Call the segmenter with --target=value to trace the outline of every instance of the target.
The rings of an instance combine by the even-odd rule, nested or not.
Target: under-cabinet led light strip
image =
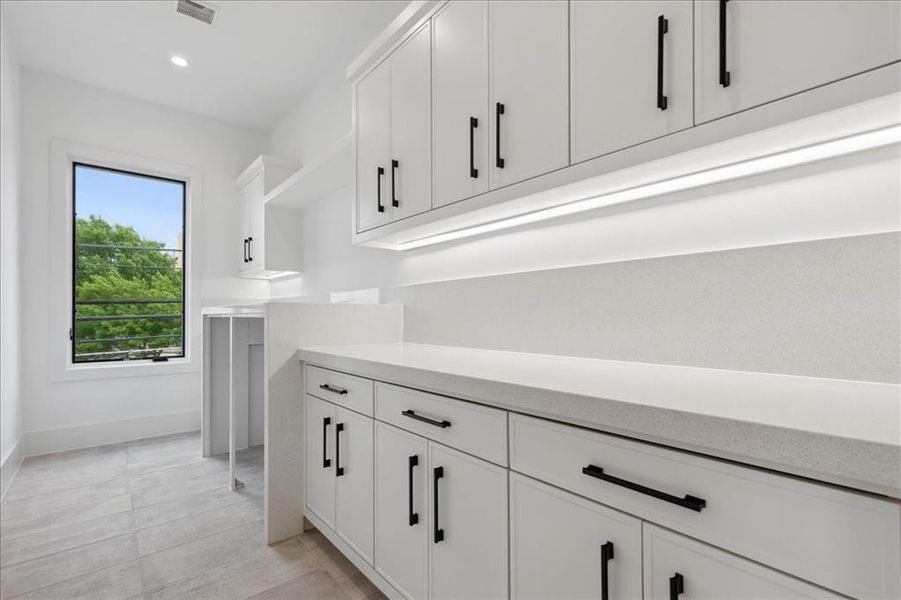
[[[811,163],[890,145],[901,143],[901,124],[892,126],[737,162],[616,191],[560,205],[486,223],[431,235],[399,243],[394,247],[398,250],[407,250],[455,240],[617,204],[686,190]]]

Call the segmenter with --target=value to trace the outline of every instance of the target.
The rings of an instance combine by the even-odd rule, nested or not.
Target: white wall
[[[23,431],[23,403],[20,352],[21,347],[20,300],[20,245],[22,238],[19,233],[21,188],[20,183],[21,164],[20,157],[20,68],[9,38],[4,20],[0,17],[0,158],[0,250],[0,465],[4,466],[0,492],[5,490],[9,471],[14,465],[7,465],[7,459],[13,454],[11,464],[16,462],[15,450]]]
[[[259,154],[266,149],[267,139],[263,133],[168,108],[26,68],[22,73],[22,113],[23,193],[22,238],[29,241],[23,256],[23,298],[24,360],[26,444],[29,453],[163,433],[199,422],[200,370],[189,373],[70,382],[50,381],[47,351],[51,333],[47,325],[50,262],[68,258],[49,254],[49,219],[50,139],[55,138],[196,167],[203,171],[202,228],[192,232],[203,248],[194,262],[200,273],[203,302],[208,305],[222,298],[258,298],[268,296],[268,283],[233,278],[236,252],[233,248],[238,219],[234,178]],[[60,332],[59,343],[67,343],[64,330]]]

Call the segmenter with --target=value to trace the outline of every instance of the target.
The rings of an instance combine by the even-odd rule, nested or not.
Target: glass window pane
[[[165,359],[184,356],[184,229],[185,183],[76,163],[73,167],[74,218],[72,358],[75,363],[133,360]]]

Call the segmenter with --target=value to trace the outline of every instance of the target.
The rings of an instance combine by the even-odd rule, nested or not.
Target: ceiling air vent
[[[217,11],[213,4],[205,2],[200,2],[193,0],[177,0],[177,5],[176,9],[178,13],[185,15],[209,25],[213,24]]]

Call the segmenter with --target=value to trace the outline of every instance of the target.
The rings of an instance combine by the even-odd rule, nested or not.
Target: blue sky
[[[82,166],[76,166],[75,194],[76,214],[83,219],[95,214],[109,222],[132,226],[142,237],[166,243],[166,247],[174,247],[182,226],[182,184]]]

